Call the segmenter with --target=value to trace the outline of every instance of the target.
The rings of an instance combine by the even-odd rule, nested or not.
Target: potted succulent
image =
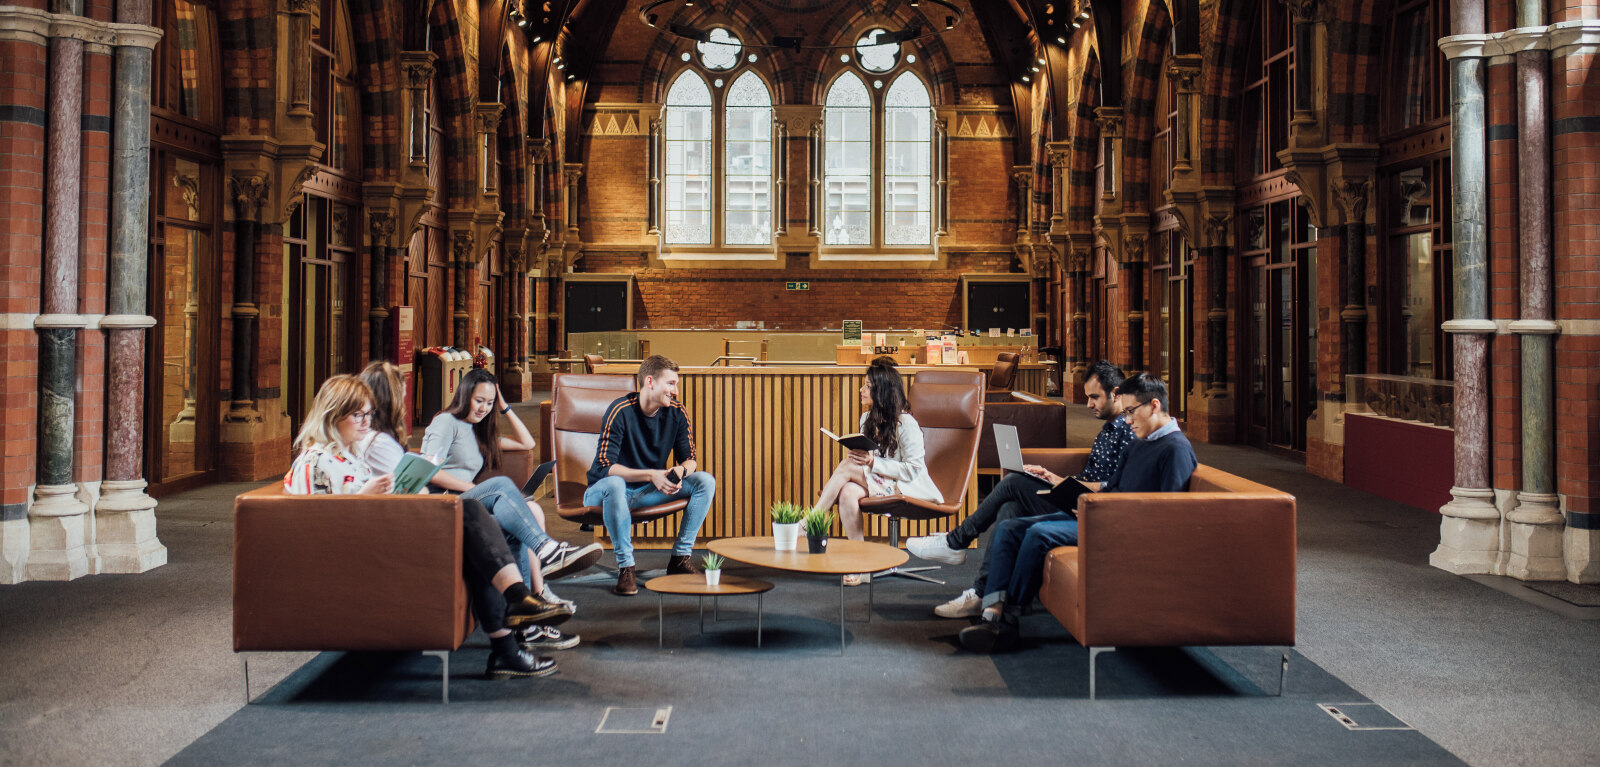
[[[788,501],[778,501],[771,507],[771,514],[773,522],[773,534],[775,550],[782,551],[791,551],[795,549],[799,533],[800,524],[804,511],[799,505]]]
[[[707,586],[719,586],[722,567],[725,562],[725,558],[715,553],[706,553],[702,559],[703,571]]]
[[[834,519],[834,513],[830,510],[814,509],[804,515],[804,524],[807,536],[809,552],[815,554],[826,553],[828,538]]]

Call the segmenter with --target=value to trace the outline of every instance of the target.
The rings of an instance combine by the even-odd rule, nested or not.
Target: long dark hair
[[[462,378],[453,400],[446,410],[449,414],[464,422],[469,421],[473,393],[478,385],[486,383],[494,386],[498,403],[498,385],[496,377],[485,369],[476,368],[467,372]],[[501,456],[497,420],[498,415],[492,405],[490,413],[477,423],[472,425],[472,429],[487,468],[494,469],[498,467]]]
[[[868,367],[867,376],[872,404],[863,428],[863,434],[877,443],[883,455],[894,455],[898,450],[898,416],[909,409],[901,376],[892,357],[881,356],[874,359]]]
[[[372,430],[389,435],[404,447],[409,431],[404,423],[404,384],[399,367],[386,361],[378,360],[368,364],[358,376],[372,390],[373,402]]]

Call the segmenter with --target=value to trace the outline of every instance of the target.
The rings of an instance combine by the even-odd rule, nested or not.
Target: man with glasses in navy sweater
[[[1022,607],[1031,604],[1039,593],[1044,559],[1051,549],[1078,543],[1078,523],[1075,511],[1064,511],[1047,515],[1007,520],[997,528],[981,622],[960,631],[962,646],[982,653],[1014,649],[1018,638],[1018,618]],[[1125,380],[1117,391],[1120,416],[1130,424],[1137,439],[1124,450],[1119,467],[1097,492],[1176,492],[1185,490],[1198,463],[1191,445],[1170,413],[1167,387],[1162,380],[1142,372]]]

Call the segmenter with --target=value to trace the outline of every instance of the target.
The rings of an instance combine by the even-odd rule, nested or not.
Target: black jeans
[[[494,587],[493,578],[504,566],[516,564],[506,543],[504,532],[480,501],[462,498],[463,542],[463,573],[468,585],[474,615],[486,633],[492,633],[504,627],[503,620],[506,609],[506,602],[500,590]]]
[[[1060,511],[1044,497],[1037,494],[1038,490],[1048,488],[1047,484],[1027,475],[1013,473],[1008,475],[985,497],[976,510],[954,530],[947,534],[947,544],[954,549],[963,549],[1000,522],[1010,519],[1043,515]],[[974,584],[975,591],[981,596],[985,591],[993,546],[986,540],[983,545],[984,553]]]

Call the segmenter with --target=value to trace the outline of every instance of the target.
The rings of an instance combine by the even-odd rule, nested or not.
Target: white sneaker
[[[956,618],[971,617],[980,615],[982,610],[982,600],[976,593],[974,589],[969,588],[955,598],[935,608],[935,614],[940,617],[947,618]]]
[[[546,584],[543,590],[539,595],[539,598],[544,601],[566,605],[575,614],[577,610],[576,604],[570,600],[567,600],[560,597]]]
[[[915,537],[907,539],[906,548],[908,552],[920,558],[954,566],[964,564],[966,557],[965,551],[953,549],[948,545],[945,535],[940,534]]]

